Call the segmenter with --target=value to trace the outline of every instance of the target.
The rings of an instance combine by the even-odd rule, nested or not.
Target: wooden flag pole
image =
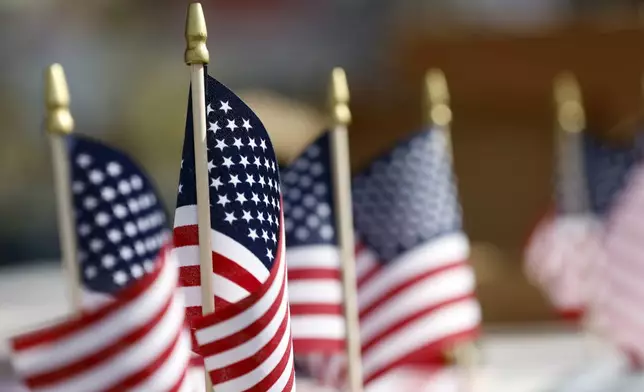
[[[63,67],[59,64],[53,64],[46,69],[45,76],[45,98],[47,111],[46,118],[46,127],[52,154],[54,177],[54,184],[56,196],[59,234],[62,262],[68,279],[72,309],[76,312],[81,310],[82,303],[82,297],[78,259],[75,224],[75,216],[71,191],[70,167],[65,137],[73,131],[74,121],[69,109],[70,99],[69,92]]]
[[[351,121],[351,115],[349,107],[349,91],[345,71],[341,68],[334,68],[331,77],[329,98],[331,114],[333,121],[333,128],[331,132],[332,170],[334,185],[334,195],[336,226],[338,231],[337,235],[339,244],[344,298],[344,311],[346,326],[346,351],[348,367],[348,384],[350,392],[363,392],[363,385],[360,332],[358,312],[355,261],[355,248],[352,209],[350,160],[348,140],[348,126]]]
[[[440,69],[431,69],[426,72],[424,84],[425,90],[424,97],[424,112],[425,122],[436,128],[432,131],[439,131],[444,133],[445,139],[447,144],[446,148],[452,165],[453,165],[453,152],[451,132],[452,111],[450,107],[450,95],[445,75]],[[475,388],[474,384],[475,380],[475,371],[478,361],[479,355],[479,351],[474,342],[461,342],[450,349],[445,355],[456,363],[457,367],[463,371],[465,381],[463,385],[463,391],[473,391]]]
[[[203,10],[200,3],[193,3],[189,5],[186,23],[185,34],[186,42],[185,61],[190,67],[193,128],[195,160],[195,174],[196,186],[200,273],[200,279],[202,299],[202,313],[205,315],[215,312],[213,284],[212,280],[213,272],[211,238],[210,199],[207,152],[206,104],[205,95],[205,66],[209,61],[209,53],[206,45],[207,31]],[[206,390],[213,390],[212,383],[206,371]]]

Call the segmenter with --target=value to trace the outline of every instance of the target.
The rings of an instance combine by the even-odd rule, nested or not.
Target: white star
[[[227,197],[226,195],[218,195],[218,199],[217,204],[219,204],[223,206],[224,207],[226,207],[227,204],[231,202],[230,201]]]
[[[234,212],[228,213],[225,212],[225,219],[223,219],[231,224],[238,219],[234,216]]]
[[[224,162],[223,163],[222,165],[229,169],[231,165],[232,167],[234,164],[232,160],[232,158],[227,157],[223,157]]]
[[[260,139],[260,149],[261,147],[263,151],[265,151],[267,147],[265,141],[266,140]]]
[[[208,163],[208,172],[212,171],[210,170],[217,167],[216,166],[213,161],[214,160],[210,160]]]
[[[182,192],[183,185],[180,183],[178,187],[178,193],[181,194]]]
[[[114,206],[113,211],[116,217],[120,219],[121,219],[127,215],[127,208],[121,204],[118,204]]]
[[[267,248],[267,252],[266,257],[270,260],[272,261],[274,257],[270,249]]]
[[[100,239],[94,239],[90,241],[89,245],[90,249],[94,252],[98,252],[103,248],[104,244]]]
[[[217,131],[221,129],[217,121],[213,122],[209,122],[209,126],[208,131],[210,131],[214,133],[212,134],[216,134]]]
[[[263,239],[268,242],[269,238],[267,231],[266,231],[262,229],[262,239]]]
[[[140,176],[136,175],[133,175],[130,180],[132,188],[136,190],[141,190],[143,186],[143,182]]]
[[[97,276],[97,270],[95,266],[88,266],[85,270],[85,276],[90,280]]]
[[[260,201],[261,203],[261,201],[256,193],[252,192],[252,196],[251,201],[255,202],[256,206]]]
[[[264,158],[264,167],[268,170],[270,169],[270,165],[268,159]]]
[[[252,187],[253,184],[256,183],[252,174],[246,174],[246,178],[247,177],[245,181],[247,183]]]
[[[77,156],[76,163],[82,168],[87,168],[92,163],[92,159],[89,155],[85,154],[81,154]]]
[[[105,226],[110,222],[110,218],[109,215],[103,212],[101,212],[97,214],[95,219],[96,223],[100,226]]]
[[[107,235],[111,242],[116,243],[120,242],[122,238],[122,234],[119,230],[113,229],[109,231]]]
[[[243,123],[242,127],[247,131],[253,127],[250,125],[250,121],[246,119],[243,119]]]
[[[273,219],[272,215],[268,214],[267,213],[268,217],[268,222],[272,225],[273,223]]]
[[[104,268],[109,269],[113,267],[116,263],[116,259],[113,255],[109,254],[107,254],[102,257],[101,262]]]
[[[133,264],[130,270],[132,274],[132,276],[136,279],[141,277],[144,273],[143,267],[142,266],[138,264]]]
[[[275,170],[275,164],[272,160],[271,162],[271,171],[274,172]]]
[[[247,224],[248,223],[253,219],[251,213],[249,211],[243,210],[243,215],[241,219],[246,220]]]
[[[248,146],[252,148],[254,150],[257,146],[255,142],[254,138],[249,138]]]
[[[257,234],[255,229],[249,229],[249,232],[248,237],[252,239],[253,241],[258,238],[259,238]]]
[[[124,227],[125,233],[130,237],[134,237],[137,233],[137,226],[132,222],[127,222]]]
[[[122,172],[122,168],[121,165],[116,162],[111,162],[107,165],[106,169],[109,175],[113,177],[119,176]]]
[[[258,215],[256,219],[258,219],[263,225],[263,223],[265,220],[265,219],[262,212],[260,211],[259,210],[257,215]]]
[[[226,128],[231,129],[229,130],[234,131],[234,130],[239,127],[235,124],[235,120],[234,119],[232,120],[226,120],[228,121],[228,125],[227,123]]]
[[[95,208],[98,204],[98,202],[94,197],[88,196],[88,197],[84,199],[83,204],[86,209],[91,210]]]
[[[214,112],[214,108],[213,110],[211,104],[208,104],[207,107],[207,116],[211,114],[210,113]]]
[[[243,203],[248,201],[245,196],[243,192],[241,193],[237,193],[237,196],[235,200],[236,201],[240,203],[240,205],[243,205]]]
[[[267,194],[264,194],[263,197],[263,202],[265,205],[269,205],[270,203],[269,199]]]
[[[72,187],[73,192],[76,194],[82,193],[85,187],[83,183],[79,181],[74,181]]]
[[[95,184],[99,184],[103,182],[104,178],[104,175],[101,171],[97,170],[92,170],[89,174],[89,178],[91,182]]]
[[[119,252],[121,257],[125,260],[129,260],[134,256],[134,252],[131,247],[127,246],[123,246],[125,247],[120,248]]]
[[[246,167],[246,166],[250,164],[247,157],[246,156],[242,156],[241,155],[239,164],[244,166],[245,169]]]
[[[260,158],[256,156],[254,159],[253,165],[255,165],[258,169],[262,166]]]
[[[219,187],[223,185],[223,184],[220,179],[220,177],[216,177],[218,178],[211,178],[211,182],[210,187],[215,187],[217,191]]]
[[[233,109],[229,106],[229,101],[223,102],[225,101],[220,101],[221,105],[221,107],[219,109],[224,111],[227,114],[228,111]]]
[[[182,170],[183,167],[184,159],[182,159],[181,162],[180,166]]]
[[[127,181],[123,180],[119,182],[118,187],[120,193],[124,195],[128,195],[132,191],[130,183]]]
[[[275,243],[277,242],[275,233],[272,233],[271,236],[271,241]]]
[[[266,183],[263,176],[260,175],[259,178],[259,183],[263,188],[266,184]]]
[[[214,147],[220,149],[222,152],[224,148],[228,147],[223,139],[222,140],[216,139],[217,145]]]
[[[243,148],[243,142],[242,144],[241,138],[234,138],[234,141],[233,146],[237,147],[239,150],[242,146]]]
[[[117,271],[117,272],[113,274],[113,280],[116,284],[121,286],[125,284],[128,280],[128,278],[127,274],[123,271]]]
[[[228,183],[233,185],[235,187],[242,182],[238,179],[238,175],[230,175],[230,179]]]
[[[91,231],[91,226],[87,224],[82,224],[78,226],[78,231],[81,236],[85,236],[89,234]]]

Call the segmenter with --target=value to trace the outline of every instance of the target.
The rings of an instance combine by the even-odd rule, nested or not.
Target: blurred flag
[[[217,391],[268,390],[289,391],[294,388],[294,378],[289,310],[286,286],[286,267],[284,257],[284,238],[281,214],[281,200],[278,169],[274,152],[268,134],[261,122],[248,106],[232,92],[213,78],[206,76],[206,93],[208,132],[208,149],[212,238],[213,282],[216,313],[201,317],[200,272],[198,253],[198,237],[191,102],[189,104],[174,228],[175,251],[180,261],[181,283],[187,298],[187,310],[207,370]]]
[[[305,354],[343,352],[344,348],[345,330],[342,287],[338,244],[335,231],[335,219],[333,207],[333,189],[332,185],[330,135],[326,131],[286,168],[282,169],[286,239],[287,246],[286,255],[288,270],[288,284],[291,309],[294,351],[297,358]]]
[[[585,132],[582,137],[583,173],[575,173],[577,177],[586,175],[584,179],[564,177],[560,172],[557,177],[556,209],[541,220],[532,234],[525,252],[527,276],[544,290],[557,310],[563,317],[575,320],[579,318],[588,302],[591,288],[596,281],[595,267],[601,254],[602,220],[611,207],[616,194],[623,188],[628,173],[636,160],[636,148],[620,148],[607,145]],[[585,183],[580,192],[588,197],[589,204],[588,208],[564,203],[565,194],[564,187],[569,187]],[[564,156],[558,158],[565,160],[570,158]]]
[[[68,135],[66,140],[69,151],[73,199],[76,218],[77,245],[83,291],[83,302],[85,307],[93,307],[110,300],[113,295],[154,269],[154,263],[161,248],[169,236],[166,214],[156,191],[150,180],[132,160],[121,152],[91,139],[76,135]]]
[[[624,191],[616,197],[615,204],[606,222],[605,254],[599,272],[603,278],[602,285],[595,288],[601,296],[596,308],[596,316],[611,340],[619,347],[632,356],[633,363],[641,369],[644,364],[644,341],[642,334],[644,319],[641,314],[644,302],[644,293],[641,288],[644,275],[644,233],[641,218],[644,208],[644,166],[638,164],[633,170]]]
[[[186,375],[190,354],[190,333],[184,326],[183,298],[178,286],[178,267],[167,251],[162,251],[151,269],[141,278],[116,294],[113,301],[49,327],[13,338],[11,342],[11,356],[14,369],[31,391],[66,392],[109,391],[188,391],[190,387]]]

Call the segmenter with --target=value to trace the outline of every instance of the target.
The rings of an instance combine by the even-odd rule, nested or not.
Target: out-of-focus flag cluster
[[[194,138],[191,114],[193,108],[189,105],[174,226],[175,252],[180,261],[180,278],[187,301],[187,312],[206,368],[216,391],[294,391],[294,372],[288,299],[279,173],[275,155],[267,132],[259,119],[241,99],[212,77],[206,75],[206,96],[208,131],[207,138],[211,212],[211,236],[215,313],[201,317],[201,296],[195,176]]]
[[[365,385],[405,366],[419,366],[429,369],[442,364],[444,352],[460,341],[473,339],[477,335],[480,324],[480,310],[474,294],[474,278],[472,269],[468,264],[469,244],[461,225],[461,212],[452,170],[448,138],[443,129],[433,129],[420,133],[401,143],[388,153],[375,161],[361,174],[355,177],[353,185],[355,228],[359,241],[356,248],[360,326]],[[322,234],[319,218],[327,215],[329,201],[319,197],[310,197],[298,203],[288,204],[287,218],[294,214],[298,220],[288,231],[305,239]],[[318,352],[304,362],[311,374],[325,383],[341,385],[346,374],[346,364],[341,355],[323,355]],[[302,155],[304,164],[296,160],[283,179],[295,196],[305,196],[321,183],[308,180],[310,173],[317,161],[307,158],[311,150],[318,151],[318,141]],[[308,256],[304,260],[325,259],[325,271],[333,271],[332,260],[340,270],[337,260],[322,253]],[[329,294],[306,292],[303,287],[299,298],[292,292],[292,302],[323,298]],[[307,262],[289,258],[289,267],[296,271]],[[335,340],[329,339],[329,351],[336,347]],[[299,285],[304,285],[306,280],[289,278]],[[294,327],[294,336],[305,335],[307,331],[297,332]],[[315,231],[308,224],[309,215],[314,225]],[[315,248],[311,246],[307,250],[311,253]],[[311,292],[318,286],[310,285]],[[303,312],[301,318],[309,316]]]
[[[572,176],[564,176],[561,172],[557,173],[556,195],[556,205],[554,210],[541,220],[531,235],[526,251],[526,270],[529,277],[542,288],[556,309],[563,317],[577,320],[597,292],[595,285],[600,277],[599,269],[603,256],[603,246],[604,224],[617,196],[624,187],[627,177],[637,158],[637,151],[635,147],[628,148],[611,146],[585,132],[581,137],[581,158],[583,173],[576,173]],[[560,160],[574,159],[575,153],[565,156],[558,156]],[[579,196],[578,200],[564,202],[566,197],[571,197],[572,192],[572,197]],[[583,198],[589,205],[585,207]]]

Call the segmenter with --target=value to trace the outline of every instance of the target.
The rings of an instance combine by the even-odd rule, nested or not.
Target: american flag
[[[604,217],[611,208],[616,195],[623,187],[629,172],[637,158],[637,149],[611,146],[584,132],[581,147],[583,169],[584,173],[575,173],[570,177],[558,172],[556,188],[556,211],[549,213],[539,223],[531,235],[525,254],[527,276],[543,289],[561,316],[575,320],[580,317],[591,299],[589,296],[596,278],[596,257],[600,252]],[[582,201],[566,199],[572,195],[586,195],[590,205],[584,208]],[[561,160],[571,159],[571,156],[560,156]]]
[[[289,391],[294,389],[294,377],[288,301],[286,287],[286,272],[279,173],[275,155],[267,132],[259,119],[241,99],[213,78],[207,76],[206,83],[208,165],[210,189],[213,278],[216,313],[201,317],[200,276],[198,254],[198,234],[191,103],[189,104],[174,228],[175,251],[181,263],[180,271],[181,283],[187,299],[187,313],[196,332],[195,337],[216,391],[269,390]]]
[[[286,255],[289,279],[288,283],[291,308],[294,352],[297,357],[303,354],[337,352],[344,350],[345,328],[342,301],[343,297],[340,270],[339,251],[336,238],[333,193],[330,165],[331,154],[329,133],[324,133],[287,167],[282,170],[285,224],[287,246]]]
[[[114,300],[45,328],[16,337],[11,339],[11,359],[15,370],[31,391],[64,392],[114,391],[191,391],[190,381],[186,376],[190,355],[190,336],[184,322],[183,299],[178,284],[178,267],[168,251],[162,251],[158,259],[144,276],[114,295]]]
[[[169,237],[166,213],[152,183],[137,165],[125,154],[103,144],[81,136],[71,135],[66,137],[70,161],[73,201],[75,211],[78,254],[83,292],[84,307],[92,307],[110,300],[113,295],[154,269],[154,263],[161,248]]]

